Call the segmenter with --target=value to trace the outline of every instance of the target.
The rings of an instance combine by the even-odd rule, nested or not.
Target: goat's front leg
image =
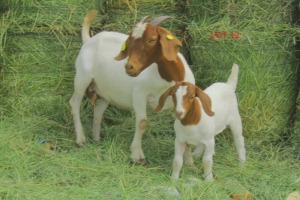
[[[214,139],[210,140],[205,143],[205,149],[202,161],[203,161],[204,175],[206,181],[212,181],[213,179],[213,172],[212,174],[213,168],[213,161],[214,149],[215,143]]]
[[[143,134],[145,130],[147,123],[147,115],[146,111],[147,103],[147,98],[144,96],[138,95],[138,93],[136,92],[137,95],[133,95],[133,101],[134,109],[136,116],[136,122],[134,138],[130,147],[131,153],[132,151],[131,158],[134,164],[142,164],[145,162],[145,158],[144,153],[142,149],[142,145],[141,143]]]
[[[172,179],[175,180],[179,178],[179,174],[181,170],[183,163],[183,157],[186,147],[186,143],[182,143],[176,139],[175,140],[174,144],[175,152],[174,158],[173,165]]]

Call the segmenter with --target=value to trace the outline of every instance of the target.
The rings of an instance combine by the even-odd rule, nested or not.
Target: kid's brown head
[[[201,118],[201,111],[198,99],[200,101],[202,106],[206,114],[210,116],[214,116],[214,112],[211,109],[211,100],[209,96],[205,93],[198,87],[190,83],[186,82],[181,82],[170,88],[165,92],[160,97],[158,106],[152,112],[157,112],[162,109],[166,100],[169,95],[171,95],[174,103],[176,118],[190,124],[198,123]]]

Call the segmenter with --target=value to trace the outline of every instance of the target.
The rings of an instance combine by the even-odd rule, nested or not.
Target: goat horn
[[[137,23],[144,23],[145,20],[149,18],[149,16],[145,16]]]
[[[156,26],[159,24],[163,21],[170,18],[174,18],[170,16],[160,16],[162,17],[158,17],[151,21],[152,26],[153,25]]]

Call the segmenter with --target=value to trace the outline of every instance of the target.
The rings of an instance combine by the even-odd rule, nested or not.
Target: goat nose
[[[133,69],[133,65],[132,65],[128,63],[126,63],[125,66],[126,70],[129,70]]]

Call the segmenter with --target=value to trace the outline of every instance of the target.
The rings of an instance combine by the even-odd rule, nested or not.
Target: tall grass
[[[196,160],[195,166],[184,166],[179,181],[172,184],[170,177],[174,152],[173,144],[174,138],[173,123],[174,119],[168,111],[158,114],[153,114],[149,111],[149,123],[143,139],[143,147],[148,162],[143,166],[132,165],[129,158],[130,153],[129,148],[133,136],[135,119],[133,113],[110,106],[105,113],[100,144],[91,140],[92,114],[92,105],[84,98],[81,116],[88,139],[86,146],[77,149],[74,144],[74,129],[68,102],[73,91],[74,62],[81,45],[80,31],[83,18],[88,9],[95,8],[99,10],[99,15],[92,26],[92,34],[104,29],[128,32],[136,21],[146,15],[156,16],[171,15],[189,24],[188,28],[191,38],[191,53],[195,53],[204,48],[203,55],[196,56],[192,55],[194,71],[199,85],[205,86],[216,80],[223,81],[228,77],[232,59],[236,54],[235,47],[246,41],[242,39],[233,44],[229,40],[214,41],[218,46],[213,45],[206,38],[210,36],[211,24],[204,20],[199,30],[200,21],[196,20],[193,12],[180,1],[105,1],[87,0],[58,1],[13,0],[0,3],[1,22],[0,35],[0,153],[0,199],[157,199],[175,199],[170,193],[170,188],[177,187],[181,194],[180,199],[231,199],[231,194],[240,194],[251,193],[253,199],[285,199],[290,192],[300,190],[299,157],[292,155],[299,143],[289,147],[282,143],[269,142],[262,145],[257,144],[254,136],[260,137],[270,134],[265,128],[274,118],[254,124],[249,123],[253,116],[247,109],[260,113],[259,117],[269,118],[270,105],[258,105],[254,103],[258,95],[252,87],[242,84],[247,81],[257,87],[266,88],[260,79],[270,79],[269,85],[285,84],[288,80],[277,81],[276,77],[283,73],[289,75],[287,79],[292,80],[291,67],[281,72],[282,67],[278,66],[274,68],[246,68],[254,63],[273,63],[281,61],[288,66],[282,55],[292,59],[289,48],[284,48],[284,53],[280,51],[265,52],[265,48],[259,49],[242,49],[245,62],[241,65],[241,73],[238,92],[240,102],[242,106],[242,117],[245,121],[245,130],[253,130],[261,136],[246,132],[247,164],[243,169],[238,166],[232,139],[228,131],[218,137],[214,161],[214,174],[216,178],[214,182],[208,183],[203,181],[201,159]],[[188,40],[186,28],[187,24],[174,20],[168,20],[162,24],[183,40]],[[204,69],[215,65],[223,66],[215,72],[214,68]],[[189,47],[185,45],[183,49],[186,53]],[[264,54],[274,54],[268,59]],[[273,90],[267,90],[266,94],[272,94]],[[236,30],[234,26],[227,31]],[[263,35],[257,37],[264,41]],[[212,57],[211,61],[206,57]],[[199,62],[194,59],[199,58]]]
[[[238,166],[234,149],[230,138],[227,133],[218,137],[214,167],[215,181],[211,183],[204,182],[202,178],[202,170],[201,159],[196,160],[195,166],[190,167],[184,165],[179,182],[172,184],[169,177],[171,172],[173,149],[173,130],[167,131],[168,126],[158,126],[153,122],[158,116],[152,116],[152,121],[143,141],[145,151],[148,162],[145,166],[136,166],[131,164],[128,157],[129,153],[128,147],[132,136],[132,130],[125,128],[135,121],[130,118],[118,125],[104,126],[104,137],[99,145],[89,141],[85,147],[79,149],[74,147],[73,137],[67,137],[65,132],[56,132],[60,128],[50,131],[40,127],[43,123],[39,117],[32,117],[20,121],[6,120],[1,122],[0,163],[0,195],[2,199],[103,199],[175,199],[167,192],[167,188],[177,187],[181,194],[181,199],[231,199],[229,195],[251,193],[254,199],[284,199],[291,192],[299,189],[299,162],[275,145],[271,151],[264,149],[255,150],[250,141],[247,143],[248,157],[247,165],[243,169]],[[44,138],[48,141],[42,144],[39,138]],[[159,120],[164,120],[165,116],[159,116]]]
[[[189,9],[194,21],[189,26],[189,33],[191,37],[191,56],[194,68],[197,75],[197,83],[205,87],[216,81],[226,81],[228,74],[233,63],[237,63],[241,67],[237,92],[239,98],[241,114],[244,124],[244,134],[253,140],[259,145],[263,142],[269,143],[279,141],[291,134],[290,123],[293,117],[293,113],[295,109],[295,102],[298,94],[297,77],[297,72],[299,69],[299,60],[296,56],[295,42],[300,29],[294,27],[290,20],[292,18],[291,7],[292,1],[279,1],[273,0],[261,2],[261,1],[246,1],[238,2],[219,1],[219,3],[213,2],[206,2],[190,1]],[[216,38],[219,33],[220,37]]]

